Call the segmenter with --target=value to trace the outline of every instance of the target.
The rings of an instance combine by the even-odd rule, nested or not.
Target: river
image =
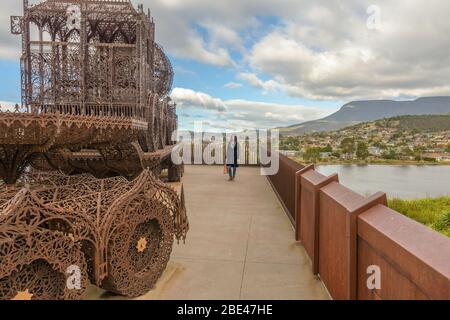
[[[379,191],[386,192],[389,198],[398,198],[409,199],[429,197],[435,197],[445,195],[450,195],[450,166],[434,166],[398,165],[323,165],[317,167],[317,170],[324,175],[329,175],[333,173],[338,173],[340,182],[344,185],[363,195],[367,196]]]

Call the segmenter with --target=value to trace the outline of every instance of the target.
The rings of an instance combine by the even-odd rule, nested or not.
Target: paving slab
[[[146,300],[168,299],[181,300],[208,299],[212,300],[247,299],[266,299],[313,300],[330,298],[320,280],[312,275],[310,262],[303,247],[295,241],[293,228],[279,201],[266,178],[260,175],[260,168],[248,167],[238,168],[236,181],[228,182],[221,166],[186,166],[183,182],[190,225],[190,230],[185,244],[175,244],[168,267],[154,289],[137,299]],[[88,299],[125,299],[92,287],[88,295]]]

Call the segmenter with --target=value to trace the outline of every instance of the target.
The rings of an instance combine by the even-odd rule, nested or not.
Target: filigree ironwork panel
[[[30,270],[36,270],[30,265],[38,260],[54,267],[61,254],[74,261],[70,265],[76,265],[89,274],[89,279],[95,284],[107,290],[129,296],[138,296],[151,289],[164,270],[169,259],[174,237],[178,240],[185,240],[189,225],[186,214],[183,190],[179,193],[156,178],[150,171],[146,170],[137,178],[130,182],[121,177],[98,179],[86,174],[68,177],[61,173],[46,174],[33,172],[23,179],[27,186],[15,194],[11,192],[0,199],[0,234],[5,242],[0,242],[0,257],[9,263],[0,265],[6,270],[0,274],[0,292],[6,292],[0,298],[7,298],[26,289],[38,298],[71,298],[63,295],[65,288],[60,280],[54,282],[59,288],[53,288],[42,296],[36,288],[31,289],[28,280],[24,283],[18,283],[10,291],[6,290],[7,284],[12,283],[22,271],[29,276]],[[58,254],[50,252],[58,238],[62,247],[66,240],[72,247],[63,247]],[[33,253],[26,261],[11,259],[10,255],[14,254],[18,256]],[[62,270],[45,267],[46,272],[59,275]],[[22,238],[31,243],[27,246],[22,245],[17,239]],[[49,242],[38,243],[40,235]],[[18,244],[16,249],[11,249],[10,243]],[[77,297],[83,296],[83,287]],[[63,272],[59,277],[66,279]],[[59,292],[51,297],[52,291]],[[30,269],[22,270],[25,265]]]

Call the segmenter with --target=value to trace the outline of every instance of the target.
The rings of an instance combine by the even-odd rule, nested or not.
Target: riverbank
[[[428,226],[437,231],[449,237],[450,237],[450,196],[445,196],[447,197],[429,198],[413,200],[407,200],[395,199],[389,200],[388,205],[391,209],[395,210],[423,224]]]
[[[313,164],[320,165],[404,165],[427,166],[450,166],[450,161],[442,162],[431,162],[423,161],[401,160],[389,160],[385,159],[373,160],[341,160],[333,159],[335,160],[318,161]],[[296,157],[292,157],[293,160],[299,163],[304,164],[309,162],[302,158]]]

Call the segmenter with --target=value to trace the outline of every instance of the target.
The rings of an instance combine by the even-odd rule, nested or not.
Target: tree
[[[364,142],[362,141],[358,143],[357,147],[356,154],[359,159],[365,160],[369,156],[368,145]]]
[[[341,153],[338,151],[334,151],[332,154],[332,156],[339,159],[340,157],[341,159]]]
[[[389,160],[394,160],[398,159],[398,156],[394,149],[390,149],[382,154],[382,158]]]
[[[404,135],[402,131],[400,130],[397,131],[392,135],[391,140],[398,140],[400,138]]]
[[[281,137],[280,140],[280,150],[299,150],[299,146],[300,142],[298,138],[296,137]]]
[[[404,147],[402,150],[402,155],[408,157],[414,157],[415,155],[414,151],[412,150],[408,147]]]
[[[423,159],[422,155],[425,151],[425,148],[421,146],[416,146],[415,148],[414,146],[413,152],[415,156],[416,161],[422,161]]]
[[[303,157],[307,162],[312,162],[314,163],[318,161],[320,157],[320,149],[318,148],[308,148],[305,153]]]
[[[333,151],[332,147],[329,143],[327,146],[321,149],[321,152],[327,152],[332,153]]]
[[[354,149],[355,145],[355,141],[354,138],[347,138],[343,139],[340,145],[340,146],[342,153],[346,155],[348,159],[349,158],[352,158],[355,151]]]
[[[383,143],[379,141],[375,141],[377,142],[374,142],[373,146],[380,148],[378,149],[383,149],[383,150],[387,149],[387,148],[386,144]]]

